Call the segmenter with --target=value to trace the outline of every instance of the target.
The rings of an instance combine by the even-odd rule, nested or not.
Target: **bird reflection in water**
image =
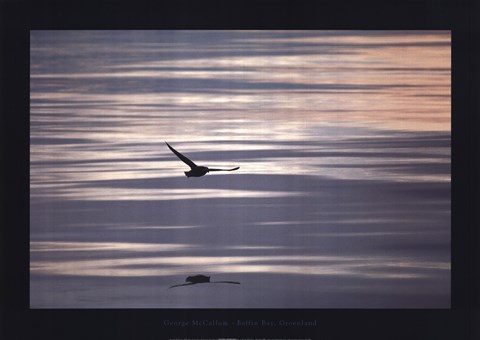
[[[210,281],[210,276],[202,275],[196,275],[192,276],[188,276],[185,281],[188,283],[182,284],[174,285],[170,287],[169,288],[191,285],[202,283],[219,283],[236,284],[240,284],[240,282],[232,281]]]

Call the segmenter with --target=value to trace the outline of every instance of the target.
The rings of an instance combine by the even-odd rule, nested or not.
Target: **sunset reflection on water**
[[[31,306],[35,308],[80,307],[229,308],[450,307],[450,215],[451,33],[447,31],[31,31],[30,176]],[[209,297],[188,306],[189,290],[170,297],[151,286],[167,287],[194,273],[210,273],[243,282],[240,287],[218,288],[232,297],[207,303]],[[188,167],[167,149],[165,140],[200,165],[212,167],[240,167],[239,171],[209,174],[200,178],[185,178]],[[292,284],[296,299],[285,299],[281,287],[267,293],[278,275]],[[133,298],[109,298],[108,287],[114,286]],[[137,278],[119,288],[110,277]],[[385,295],[372,304],[368,298],[375,291]],[[144,286],[145,296],[132,293],[138,286]],[[307,275],[314,285],[303,286]],[[104,296],[96,296],[100,284]]]

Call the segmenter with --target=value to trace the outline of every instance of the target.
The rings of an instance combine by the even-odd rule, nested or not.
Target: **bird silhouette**
[[[199,177],[203,176],[209,172],[212,171],[232,171],[240,169],[237,167],[230,169],[221,169],[209,168],[205,166],[198,166],[192,161],[188,158],[176,150],[170,145],[165,141],[165,142],[171,151],[181,160],[188,165],[191,169],[190,171],[186,171],[185,174],[188,177]]]
[[[232,281],[210,281],[210,276],[206,276],[199,274],[201,275],[188,276],[185,281],[189,283],[181,284],[174,285],[170,287],[169,286],[169,290],[171,288],[183,286],[192,285],[202,283],[219,283],[236,284],[240,284],[240,282]]]

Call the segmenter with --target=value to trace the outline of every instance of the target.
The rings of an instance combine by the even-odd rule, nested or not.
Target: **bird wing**
[[[181,160],[185,163],[191,168],[194,168],[198,166],[195,163],[185,156],[177,151],[171,146],[166,142],[165,142],[171,151]]]
[[[236,168],[228,169],[221,169],[209,168],[209,171],[232,171],[237,170],[241,167],[234,167]]]
[[[196,284],[197,283],[187,283],[183,284],[179,284],[168,287],[170,288],[168,289],[181,286],[184,286]]]

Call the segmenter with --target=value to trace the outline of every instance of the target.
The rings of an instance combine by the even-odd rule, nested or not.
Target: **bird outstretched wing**
[[[221,283],[236,284],[240,284],[240,282],[234,281],[213,281],[210,283]]]
[[[181,284],[174,285],[169,287],[168,289],[174,288],[176,287],[192,285],[202,283],[219,283],[236,284],[240,284],[240,282],[234,281],[212,281],[210,282],[193,282]]]
[[[185,163],[191,168],[194,168],[198,166],[192,161],[188,158],[179,152],[177,151],[165,141],[165,142],[171,151],[181,160]]]
[[[228,169],[221,169],[209,168],[209,171],[232,171],[237,170],[241,167],[234,167],[236,168]]]
[[[183,284],[179,284],[175,285],[169,287],[169,289],[171,288],[190,285],[198,284],[196,283],[187,283]]]

